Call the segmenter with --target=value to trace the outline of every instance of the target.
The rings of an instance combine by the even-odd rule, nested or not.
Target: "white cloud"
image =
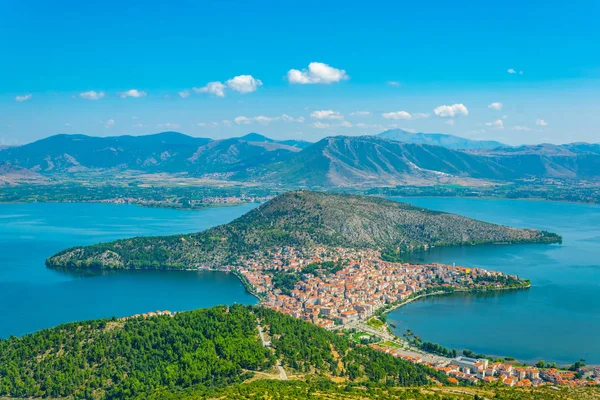
[[[346,71],[332,67],[326,64],[318,62],[311,62],[308,67],[308,69],[303,69],[302,71],[295,69],[288,70],[287,76],[288,82],[292,84],[329,84],[339,82],[343,80],[348,80],[349,78]]]
[[[190,96],[190,92],[189,90],[186,90],[178,92],[178,95],[182,98],[186,98]]]
[[[511,68],[510,68],[506,71],[510,74],[516,74],[523,75],[523,71],[519,71],[517,72],[515,69]]]
[[[390,86],[397,87],[401,86],[401,83],[397,81],[387,81],[387,84]]]
[[[444,122],[446,123],[446,124],[450,126],[454,126],[455,124],[455,120],[451,119]]]
[[[193,87],[192,90],[196,93],[207,93],[212,94],[218,97],[224,97],[226,88],[227,89],[233,90],[243,94],[256,91],[258,87],[263,85],[262,81],[250,75],[240,75],[232,78],[223,83],[219,81],[209,82],[203,87]]]
[[[404,111],[398,111],[394,112],[382,113],[382,117],[386,119],[403,120],[408,120],[412,119],[412,115],[408,112]]]
[[[240,93],[250,93],[256,91],[259,86],[262,86],[262,81],[254,78],[250,75],[240,75],[226,81],[227,86],[231,89],[236,91]]]
[[[296,118],[291,117],[285,114],[283,114],[280,118],[281,120],[289,122],[304,122],[304,117],[300,117]]]
[[[427,118],[431,115],[430,114],[424,113],[416,113],[412,114],[408,112],[404,111],[398,111],[394,112],[382,113],[382,117],[386,119],[403,120],[407,120]]]
[[[25,94],[27,95],[17,96],[16,95],[15,100],[18,102],[23,102],[28,100],[32,98],[32,94]]]
[[[371,112],[365,111],[358,111],[350,113],[351,116],[370,116],[371,114]]]
[[[228,120],[222,120],[222,124],[229,127],[230,126],[232,126],[232,122]]]
[[[249,118],[243,116],[239,116],[234,119],[234,122],[239,125],[242,124],[249,124],[252,120]]]
[[[326,129],[330,128],[330,124],[318,121],[314,123],[311,126],[315,128],[322,129]]]
[[[486,121],[485,126],[492,127],[499,129],[503,129],[504,128],[504,124],[502,120],[500,119],[497,120],[492,122],[487,122]]]
[[[313,118],[318,119],[320,119],[343,120],[345,118],[339,112],[331,110],[316,110],[318,111],[314,111],[309,115]]]
[[[347,121],[342,121],[341,123],[340,121],[340,126],[344,127],[349,128],[353,127],[353,124]]]
[[[147,95],[146,92],[137,90],[138,89],[132,89],[122,92],[118,92],[118,93],[121,98],[125,98],[129,97],[136,98],[144,97]]]
[[[176,129],[180,128],[180,125],[175,123],[167,122],[168,123],[164,123],[158,124],[158,127],[161,129]]]
[[[545,120],[541,119],[537,119],[535,122],[536,125],[539,126],[543,127],[548,126],[548,124]]]
[[[79,94],[80,97],[84,99],[91,100],[95,100],[102,99],[105,95],[103,91],[98,92],[91,90],[92,91],[83,92]]]
[[[114,119],[110,119],[105,122],[100,121],[102,122],[100,123],[103,123],[105,128],[111,128],[115,123]]]
[[[196,87],[192,88],[193,91],[197,93],[207,93],[212,94],[218,97],[222,97],[226,96],[224,91],[226,87],[223,83],[216,81],[215,82],[211,82],[207,83],[208,84],[203,87],[197,88]]]
[[[514,125],[516,126],[511,127],[512,130],[517,131],[531,131],[532,129],[526,126]]]
[[[503,109],[503,104],[500,102],[494,102],[490,104],[489,103],[488,108],[489,108],[493,110],[499,111]]]
[[[72,125],[68,122],[66,122],[65,125],[66,126],[68,127]]]
[[[286,114],[282,114],[281,116],[272,117],[260,115],[259,116],[251,117],[239,116],[234,119],[234,122],[239,125],[244,124],[248,124],[254,122],[260,123],[265,125],[269,123],[274,121],[295,122],[299,122],[299,123],[304,121],[303,117],[294,118]]]
[[[462,115],[467,116],[468,114],[468,110],[466,106],[462,104],[454,104],[450,106],[444,105],[435,108],[434,111],[435,115],[439,117],[454,117]]]
[[[200,122],[196,124],[196,126],[201,127],[206,127],[207,125],[207,124],[203,122]]]

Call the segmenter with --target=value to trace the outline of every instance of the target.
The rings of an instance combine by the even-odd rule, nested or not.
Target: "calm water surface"
[[[473,267],[481,267],[518,275],[532,280],[532,288],[528,290],[490,294],[467,294],[433,297],[417,301],[390,313],[389,317],[397,326],[396,333],[401,335],[409,328],[425,340],[439,343],[450,348],[467,349],[492,355],[508,355],[527,361],[541,359],[569,364],[583,357],[589,363],[600,364],[600,206],[532,201],[447,198],[405,198],[397,200],[428,208],[455,213],[486,221],[519,227],[529,227],[556,232],[563,236],[563,245],[519,245],[442,248],[414,255],[411,261],[428,262],[435,261]]]
[[[47,257],[67,247],[96,243],[125,237],[190,233],[228,222],[252,209],[255,205],[213,208],[200,211],[188,211],[148,208],[126,205],[77,203],[71,204],[0,204],[0,315],[0,337],[23,334],[69,321],[116,316],[125,316],[156,310],[186,310],[216,305],[237,303],[254,304],[256,299],[248,294],[235,276],[219,272],[124,271],[89,277],[76,276],[47,269],[43,263]]]

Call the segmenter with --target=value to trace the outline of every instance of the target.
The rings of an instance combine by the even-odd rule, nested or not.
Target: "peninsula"
[[[86,269],[214,269],[235,272],[251,292],[257,295],[265,306],[328,328],[367,318],[383,307],[388,308],[419,295],[469,290],[490,290],[527,287],[530,283],[517,277],[479,268],[465,268],[443,264],[413,265],[401,262],[405,252],[437,246],[524,243],[553,243],[562,241],[557,234],[529,229],[518,229],[474,220],[456,215],[433,211],[379,198],[304,191],[295,191],[278,196],[230,223],[200,233],[162,237],[141,237],[64,250],[45,261],[49,268]]]

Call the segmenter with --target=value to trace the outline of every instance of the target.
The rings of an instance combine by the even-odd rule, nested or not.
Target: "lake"
[[[200,271],[122,271],[86,277],[54,271],[46,268],[44,262],[47,257],[67,247],[89,244],[129,237],[197,232],[232,220],[252,209],[255,204],[190,211],[139,207],[132,205],[81,203],[39,203],[35,204],[0,204],[0,338],[24,334],[66,322],[115,316],[119,317],[159,310],[180,311],[232,303],[256,304],[256,298],[247,293],[237,277],[222,272]]]
[[[562,363],[571,363],[583,358],[589,363],[600,364],[600,206],[593,205],[535,201],[455,198],[402,198],[397,200],[428,208],[459,214],[486,221],[518,227],[528,227],[555,232],[563,236],[563,245],[508,245],[437,248],[427,252],[411,255],[409,261],[455,263],[459,265],[497,270],[530,279],[533,286],[528,290],[486,294],[460,294],[422,299],[393,311],[388,319],[396,325],[395,333],[400,335],[411,329],[424,340],[439,343],[449,348],[468,349],[490,355],[512,356],[520,360],[531,361],[542,359]]]
[[[414,302],[391,313],[388,318],[396,324],[396,333],[401,335],[409,328],[426,340],[459,349],[465,348],[492,355],[508,355],[527,361],[541,359],[567,364],[581,358],[600,365],[600,207],[593,205],[525,201],[449,198],[408,198],[399,199],[419,206],[451,212],[487,221],[519,227],[531,227],[560,233],[564,240],[563,245],[518,245],[441,248],[411,256],[413,261],[424,262],[436,261],[498,270],[530,279],[533,287],[528,290],[487,294],[469,294],[434,297]],[[236,276],[222,272],[160,271],[122,271],[87,277],[48,270],[43,263],[47,257],[67,247],[101,242],[127,237],[196,232],[230,221],[253,208],[254,204],[193,211],[146,208],[130,205],[82,203],[0,204],[0,314],[0,337],[23,334],[69,321],[127,315],[158,310],[179,311],[232,303],[256,304],[256,299],[246,292]]]

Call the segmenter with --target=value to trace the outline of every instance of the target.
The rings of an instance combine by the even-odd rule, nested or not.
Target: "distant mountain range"
[[[557,145],[546,144],[511,147],[498,142],[476,141],[445,134],[412,134],[397,129],[374,136],[349,137],[339,136],[325,138],[316,143],[293,140],[277,141],[254,132],[241,137],[218,140],[191,137],[177,132],[166,132],[144,136],[91,137],[84,135],[56,135],[22,146],[6,148],[0,151],[0,161],[4,171],[17,171],[42,175],[81,173],[92,171],[130,170],[148,173],[185,173],[191,176],[313,187],[379,186],[386,185],[446,183],[471,183],[475,181],[509,181],[531,178],[556,178],[598,180],[600,176],[600,145],[584,143]]]
[[[243,137],[220,140],[213,140],[206,138],[196,138],[176,132],[165,132],[151,135],[139,136],[95,137],[83,135],[56,135],[22,146],[8,148],[0,152],[0,161],[41,173],[72,172],[101,169],[127,169],[151,172],[186,172],[198,174],[231,172],[240,171],[260,165],[281,160],[288,154],[300,151],[306,144],[300,141],[292,141],[278,142],[257,134],[250,134]]]
[[[471,150],[474,149],[492,149],[500,147],[508,147],[504,144],[496,141],[486,141],[472,140],[448,134],[436,133],[413,133],[398,129],[384,131],[376,136],[380,138],[407,143],[424,144],[442,146],[451,149]]]

